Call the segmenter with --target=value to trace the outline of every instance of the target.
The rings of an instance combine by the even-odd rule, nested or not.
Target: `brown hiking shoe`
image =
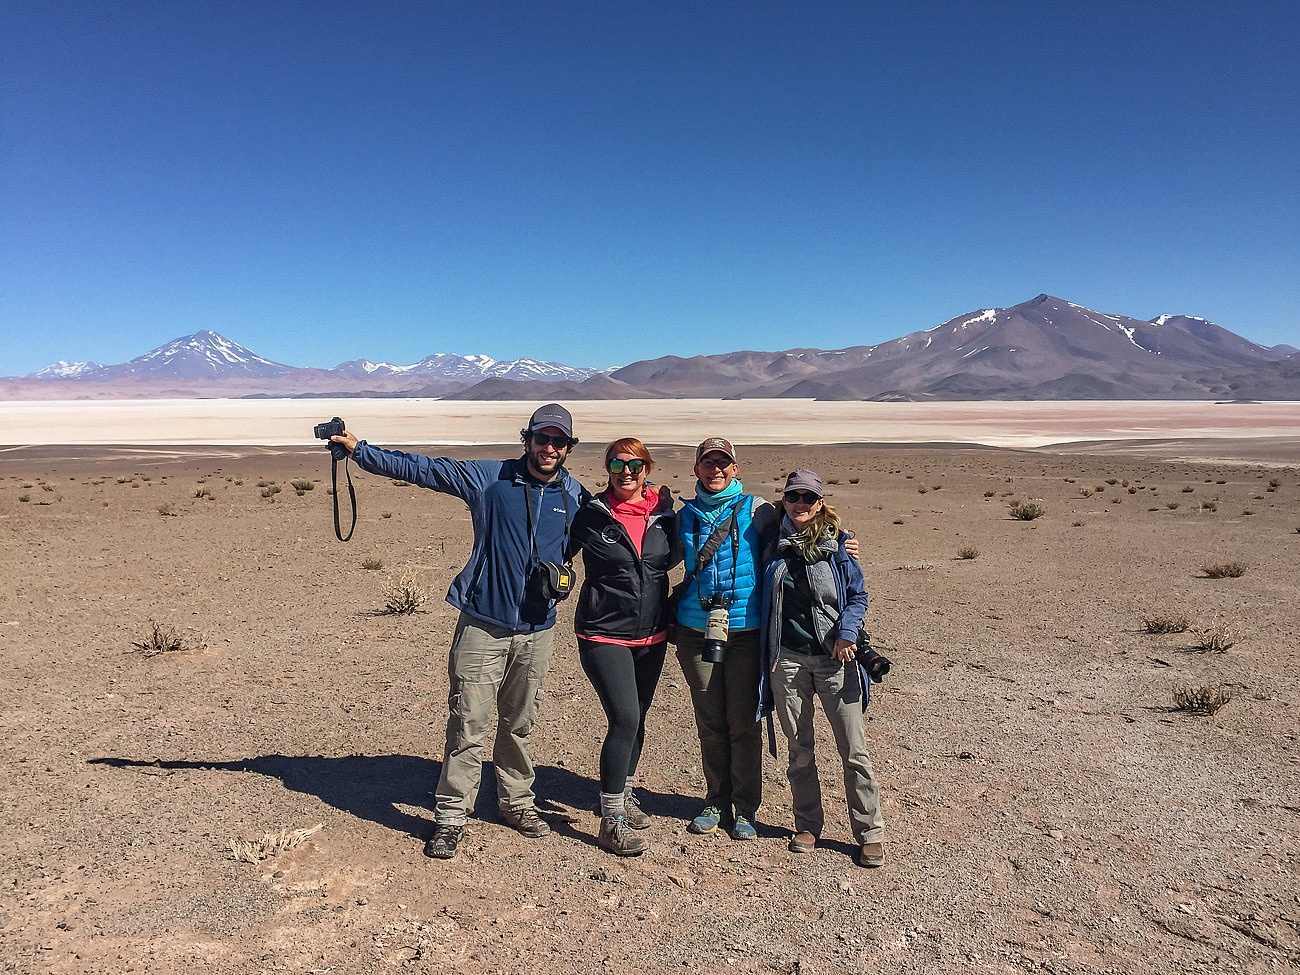
[[[624,819],[627,826],[633,829],[639,830],[648,828],[651,824],[651,817],[641,809],[639,800],[630,789],[625,795]]]
[[[458,846],[464,836],[465,829],[463,825],[445,824],[436,824],[433,836],[425,844],[424,853],[427,857],[439,859],[450,859],[456,856]]]
[[[815,835],[808,831],[801,831],[792,836],[787,847],[791,852],[803,854],[811,853],[814,851],[817,839]]]
[[[649,846],[648,840],[630,829],[625,816],[608,816],[601,819],[598,842],[602,848],[618,856],[633,856],[645,852]]]
[[[500,810],[500,815],[503,822],[527,838],[541,838],[550,834],[551,828],[538,814],[535,806],[527,806],[516,809],[502,806]]]
[[[883,867],[885,860],[883,842],[863,843],[855,858],[856,863],[860,866],[870,868]]]

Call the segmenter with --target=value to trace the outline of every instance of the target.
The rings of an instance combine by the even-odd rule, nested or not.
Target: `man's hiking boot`
[[[618,856],[633,856],[645,852],[649,846],[648,840],[630,829],[625,816],[616,815],[602,817],[598,837],[598,844],[604,849]]]
[[[465,829],[463,825],[445,824],[436,824],[433,836],[425,843],[424,854],[428,857],[438,859],[450,859],[456,856],[458,846],[464,836]]]
[[[535,807],[530,805],[516,809],[508,807],[500,807],[500,814],[502,821],[525,837],[535,839],[545,837],[551,833],[551,828],[545,821],[541,819]]]

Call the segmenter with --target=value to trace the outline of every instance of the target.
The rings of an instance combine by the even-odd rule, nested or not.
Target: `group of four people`
[[[702,835],[724,828],[737,840],[753,839],[762,786],[762,715],[775,711],[787,738],[794,819],[793,852],[812,852],[825,823],[813,749],[813,699],[821,700],[841,755],[858,864],[883,865],[883,823],[876,780],[865,746],[862,710],[868,691],[865,673],[852,664],[867,600],[854,539],[843,530],[815,472],[800,469],[789,474],[779,506],[744,492],[732,443],[716,436],[697,447],[695,496],[676,510],[669,490],[650,481],[654,458],[637,438],[616,439],[605,448],[606,489],[592,496],[563,466],[576,439],[571,414],[556,403],[535,410],[521,434],[523,457],[501,461],[435,458],[374,447],[347,431],[335,438],[362,469],[456,496],[468,505],[474,527],[471,556],[448,590],[447,600],[460,611],[450,648],[447,734],[427,856],[454,858],[482,781],[481,750],[496,711],[493,757],[501,819],[526,837],[541,838],[551,829],[537,813],[530,740],[554,646],[557,575],[580,552],[585,569],[574,620],[580,660],[609,721],[600,756],[600,846],[618,855],[636,855],[649,847],[642,831],[651,824],[633,790],[647,719],[671,637],[692,698],[707,792],[702,809],[687,828]],[[670,592],[669,570],[685,561],[685,578]]]

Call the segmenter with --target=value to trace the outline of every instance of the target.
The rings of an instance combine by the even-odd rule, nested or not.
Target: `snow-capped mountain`
[[[65,379],[76,378],[90,374],[104,367],[102,363],[94,362],[68,362],[61,360],[31,374],[31,378],[46,379]]]
[[[294,371],[294,367],[269,360],[211,330],[202,330],[193,334],[175,339],[125,363],[113,365],[98,365],[77,374],[76,378],[104,381],[132,378],[173,379],[184,380],[235,378],[269,378],[283,376]]]
[[[354,375],[373,375],[378,376],[401,375],[424,378],[437,378],[478,381],[488,378],[502,378],[527,381],[536,380],[579,382],[597,374],[599,370],[570,366],[524,358],[502,361],[483,355],[462,356],[450,353],[437,353],[410,365],[396,365],[389,363],[376,363],[366,359],[353,360],[337,365],[333,371]]]

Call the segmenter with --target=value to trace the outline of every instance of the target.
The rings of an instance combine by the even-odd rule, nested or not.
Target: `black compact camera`
[[[872,647],[869,632],[860,629],[856,642],[855,658],[858,663],[865,671],[873,683],[880,683],[890,671],[892,666],[891,662]]]
[[[327,422],[316,424],[314,428],[314,435],[316,439],[329,441],[328,445],[332,456],[336,460],[345,459],[347,452],[342,444],[330,440],[331,437],[344,434],[346,426],[343,420],[336,416]]]
[[[344,421],[340,418],[336,416],[327,422],[314,425],[314,434],[315,438],[323,440],[329,440],[332,436],[341,435],[345,432],[346,427]]]
[[[571,565],[544,561],[540,561],[534,567],[531,582],[537,589],[540,595],[549,600],[562,601],[570,595],[574,587],[574,573]]]
[[[712,664],[722,663],[725,657],[726,645],[729,635],[729,601],[721,594],[715,592],[706,606],[707,612],[701,656],[704,662]]]

